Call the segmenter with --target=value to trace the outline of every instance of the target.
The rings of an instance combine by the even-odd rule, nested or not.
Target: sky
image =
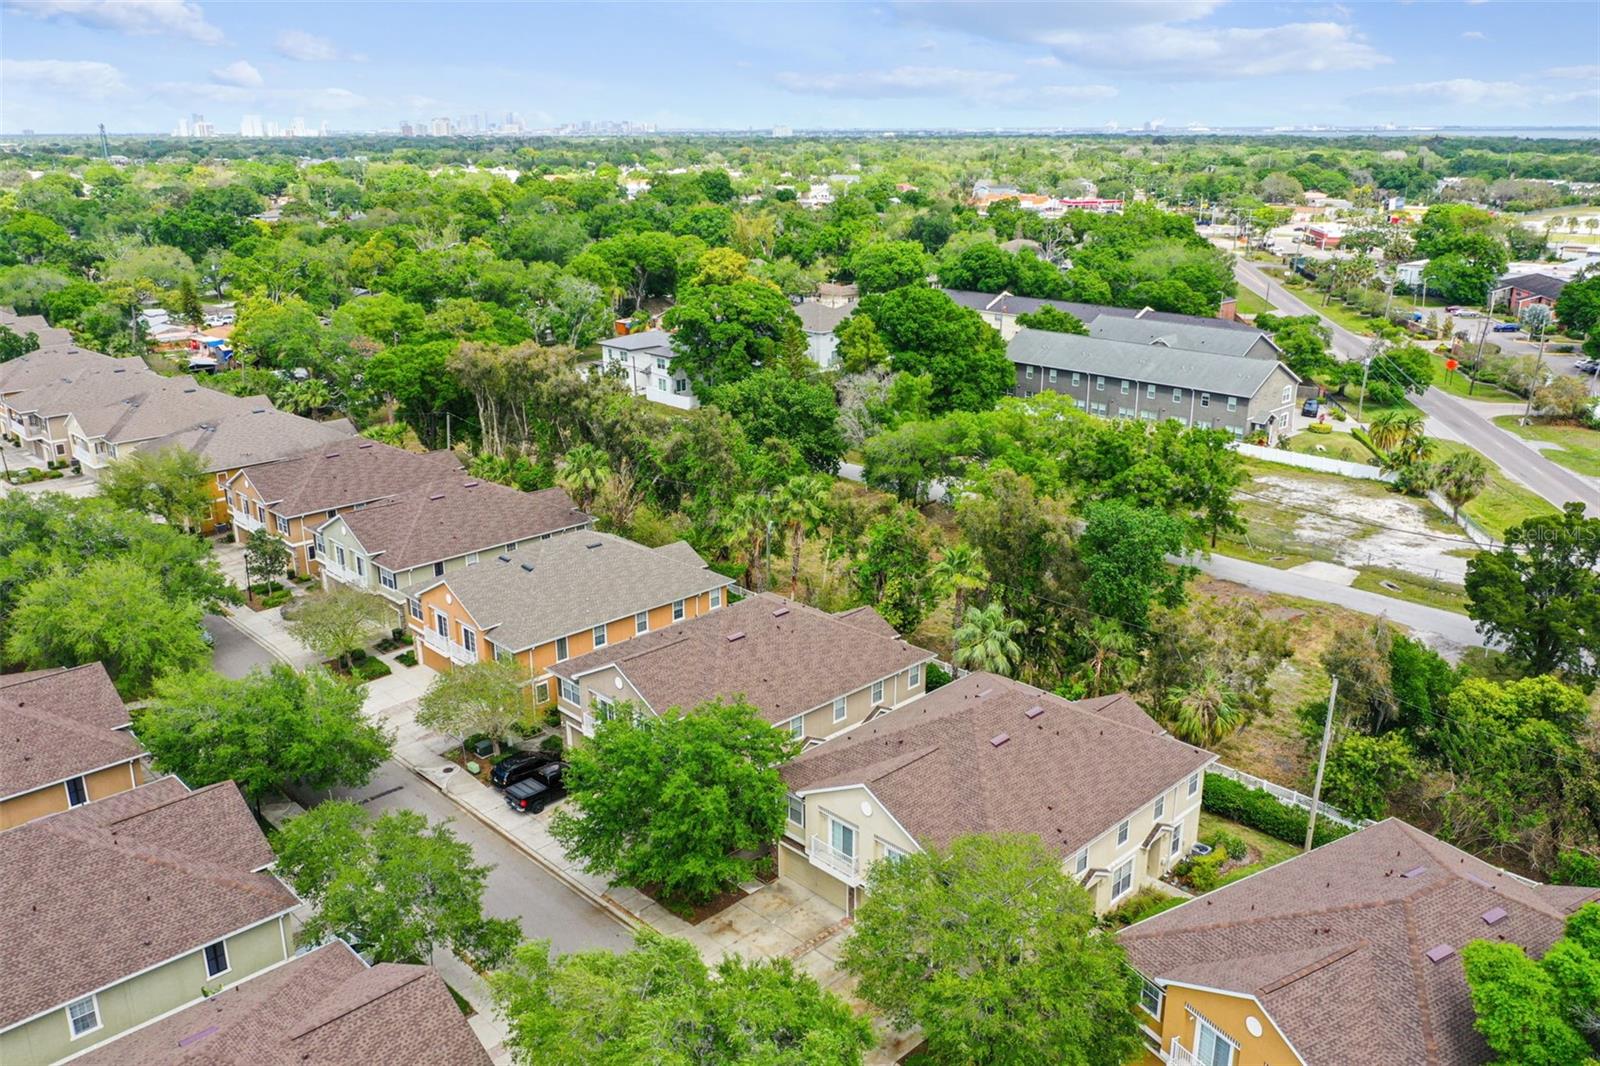
[[[661,128],[976,128],[1334,125],[1600,126],[1600,2],[1229,3],[1217,0],[1069,3],[462,3],[200,2],[193,0],[0,0],[0,131],[79,132],[171,132],[180,118],[200,112],[224,133],[236,133],[243,115],[350,131],[395,129],[400,122],[516,112],[532,127],[601,119],[655,124]]]

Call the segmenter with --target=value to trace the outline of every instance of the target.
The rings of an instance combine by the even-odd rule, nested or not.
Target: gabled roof
[[[1007,344],[1008,355],[1014,363],[1039,366],[1227,396],[1252,397],[1268,380],[1283,365],[1274,360],[1247,358],[1023,328]],[[1299,379],[1284,366],[1284,373],[1297,383]]]
[[[130,717],[102,664],[97,662],[74,668],[0,676],[0,798],[28,792],[90,771],[138,758],[143,750],[127,731]]]
[[[1010,315],[1036,312],[1047,305],[1075,315],[1087,325],[1102,316],[1174,323],[1186,323],[1212,328],[1258,332],[1253,325],[1235,320],[1157,311],[1147,308],[1130,308],[1091,304],[1047,298],[1022,297],[1007,293],[986,293],[967,290],[941,289],[957,303],[975,310]]]
[[[116,402],[145,389],[160,379],[138,358],[117,359],[70,349],[41,350],[0,366],[0,391],[7,392],[6,404],[15,411],[49,417]],[[27,370],[12,371],[7,369],[31,356],[42,356],[31,373]],[[83,355],[95,355],[99,358],[83,359]]]
[[[443,980],[431,967],[383,963],[370,968],[342,941],[335,941],[101,1046],[76,1061],[86,1066],[344,1066],[353,1062],[399,1066],[488,1066],[491,1060],[453,1000]]]
[[[143,446],[151,451],[173,446],[193,452],[201,458],[208,472],[231,470],[293,456],[314,448],[323,448],[356,436],[355,428],[347,418],[321,422],[275,409],[269,404],[256,404],[175,430]]]
[[[935,657],[933,653],[871,628],[864,618],[848,620],[770,593],[754,596],[727,607],[554,665],[550,672],[569,679],[612,666],[618,667],[657,714],[673,707],[690,709],[709,700],[744,695],[774,725]]]
[[[1479,938],[1517,943],[1537,957],[1562,933],[1566,917],[1586,900],[1600,899],[1600,889],[1561,889],[1525,882],[1394,818],[1371,826],[1127,928],[1118,935],[1132,965],[1151,980],[1193,984],[1255,997],[1288,1041],[1310,1066],[1363,1062],[1472,1064],[1490,1061],[1490,1051],[1473,1026],[1474,1013],[1458,952],[1470,941]],[[1441,945],[1452,950],[1436,963],[1427,954]]]
[[[1017,681],[981,672],[952,682],[918,700],[801,754],[781,770],[791,790],[799,793],[864,785],[914,838],[943,846],[956,836],[974,833],[1030,833],[1068,856],[1215,758],[1208,752],[1172,738],[1124,695],[1090,703],[1069,701]]]
[[[897,639],[900,634],[869,604],[837,613],[832,616],[839,621],[871,633]]]
[[[248,467],[242,472],[271,509],[287,517],[333,510],[396,495],[462,470],[460,460],[452,452],[442,451],[419,454],[363,438],[355,437],[311,449],[293,457]]]
[[[1279,349],[1264,332],[1225,328],[1223,319],[1204,320],[1204,324],[1189,322],[1170,322],[1148,318],[1135,318],[1101,315],[1087,326],[1092,337],[1150,345],[1160,344],[1167,347],[1239,357],[1248,357],[1259,342],[1265,341],[1273,358],[1279,354]]]
[[[670,354],[671,350],[670,344],[671,334],[662,329],[651,329],[629,334],[605,338],[600,341],[601,346],[628,351],[661,349]]]
[[[363,509],[343,512],[334,521],[342,521],[365,550],[383,567],[392,572],[479,552],[497,552],[506,544],[590,525],[594,518],[578,509],[564,489],[551,488],[529,493],[459,473],[421,485]]]
[[[1496,284],[1497,291],[1512,288],[1520,289],[1555,300],[1560,296],[1567,284],[1565,280],[1551,275],[1536,273],[1529,273],[1506,278]]]
[[[793,306],[804,331],[810,333],[830,333],[842,322],[852,314],[855,309],[855,305],[831,306],[815,301],[805,301]]]
[[[294,908],[298,901],[278,880],[260,871],[274,860],[272,852],[236,786],[229,781],[191,792],[176,777],[167,777],[138,788],[33,821],[0,834],[0,942],[5,945],[5,965],[0,966],[0,1030]]]
[[[254,408],[271,406],[266,397],[237,397],[201,386],[191,377],[168,378],[153,375],[136,380],[137,387],[112,401],[98,404],[71,402],[70,409],[79,427],[88,438],[102,438],[117,444],[147,441],[205,420],[245,413]]]
[[[686,560],[676,548],[652,549],[616,536],[591,531],[536,541],[510,552],[483,558],[479,564],[452,572],[428,587],[445,584],[497,647],[510,651],[520,651],[648,609],[730,585],[730,579]]]

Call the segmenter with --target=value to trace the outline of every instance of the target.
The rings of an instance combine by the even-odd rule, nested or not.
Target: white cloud
[[[1474,40],[1487,40],[1488,38],[1486,34],[1480,31],[1464,31],[1461,35],[1462,39]]]
[[[260,71],[247,61],[239,60],[220,68],[213,69],[210,73],[213,80],[221,84],[250,88],[259,88],[265,83]]]
[[[342,58],[340,51],[332,40],[299,30],[286,30],[279,34],[274,43],[275,50],[280,54],[291,59],[304,62],[333,61]]]
[[[1547,105],[1558,105],[1594,101],[1600,101],[1600,90],[1592,88],[1562,93],[1548,93],[1543,96],[1541,102]]]
[[[0,83],[8,93],[32,90],[55,94],[69,95],[90,100],[106,99],[128,92],[120,70],[109,64],[91,61],[35,60],[0,59]]]
[[[220,44],[225,37],[221,30],[207,21],[199,5],[185,0],[5,0],[4,9],[44,20],[62,20],[137,36],[180,36],[207,44]]]
[[[1093,100],[1108,99],[1118,95],[1118,90],[1113,86],[1101,84],[1085,84],[1081,85],[1047,85],[1032,89],[1020,90],[1025,93],[1034,93],[1046,99],[1063,100]]]
[[[372,101],[353,91],[337,87],[298,89],[270,89],[203,82],[166,82],[155,86],[155,91],[163,96],[180,103],[197,99],[221,104],[243,105],[266,108],[270,107],[291,108],[312,112],[351,111],[371,106]]]
[[[1581,65],[1552,68],[1543,73],[1550,78],[1593,81],[1600,80],[1600,65]]]
[[[818,95],[866,99],[929,96],[978,96],[1014,82],[1017,74],[948,67],[902,66],[893,69],[809,75],[792,72],[780,72],[775,76],[778,84],[797,92]]]
[[[1521,83],[1506,81],[1491,82],[1467,78],[1445,80],[1375,87],[1355,93],[1351,100],[1391,100],[1402,103],[1423,104],[1525,106],[1533,101],[1534,91]]]

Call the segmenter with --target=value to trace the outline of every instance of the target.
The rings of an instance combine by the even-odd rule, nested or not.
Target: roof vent
[[[186,394],[194,394],[198,389],[191,387],[181,390]]]
[[[1496,907],[1485,912],[1482,916],[1482,920],[1487,924],[1492,926],[1503,920],[1508,916],[1508,912],[1504,908]]]
[[[530,563],[522,563],[520,568],[524,571],[530,573],[534,571],[534,565]]]
[[[1029,719],[1034,719],[1040,716],[1045,712],[1042,706],[1036,705],[1031,707],[1025,712],[1025,716]]]
[[[998,748],[1010,740],[1009,735],[1005,733],[1001,733],[991,738],[990,742],[993,747]]]
[[[603,542],[596,541],[586,544],[585,547],[590,550],[601,548]]]
[[[977,694],[978,699],[984,698],[991,694],[993,690],[992,688],[986,688],[981,690]]]
[[[478,486],[480,482],[475,480],[473,481],[469,481],[464,483],[463,488],[469,488]]]
[[[772,611],[772,616],[776,618],[785,616],[790,612],[788,607],[781,607]]]
[[[498,562],[509,562],[510,560],[508,555],[505,554],[501,554],[496,557]]]
[[[1440,944],[1426,951],[1426,957],[1432,962],[1437,964],[1455,955],[1455,949],[1451,946],[1447,944]]]
[[[433,501],[441,500],[445,498],[443,493],[429,495],[429,499]]]
[[[335,459],[340,456],[340,452],[331,452],[329,453],[325,453],[324,459]]]
[[[204,1039],[209,1036],[218,1032],[220,1027],[217,1025],[213,1025],[193,1033],[179,1039],[178,1044],[179,1048],[185,1048]]]
[[[725,639],[727,642],[732,643],[744,639],[746,634],[742,631],[737,631],[727,635]]]
[[[1426,866],[1418,866],[1405,871],[1401,876],[1404,878],[1414,878],[1426,872]]]
[[[253,414],[258,414],[265,413],[266,409],[264,408],[255,408],[250,412]]]
[[[357,444],[358,449],[369,449],[374,447],[374,443],[370,441],[365,441]]]

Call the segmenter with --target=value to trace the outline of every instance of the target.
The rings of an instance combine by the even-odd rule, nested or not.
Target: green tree
[[[1600,665],[1600,549],[1600,519],[1585,518],[1582,503],[1568,503],[1560,515],[1532,517],[1510,529],[1501,548],[1475,555],[1468,563],[1465,585],[1468,597],[1468,613],[1486,637],[1494,639],[1529,675],[1558,671],[1591,686]]]
[[[711,701],[687,712],[674,708],[661,717],[635,721],[631,707],[615,707],[588,742],[569,751],[566,781],[571,802],[552,819],[551,832],[569,855],[590,872],[629,886],[657,886],[669,901],[698,903],[751,876],[754,861],[747,856],[776,842],[786,819],[786,787],[777,769],[799,750],[795,741],[766,722],[757,709],[741,699],[730,703]]]
[[[350,653],[362,648],[396,621],[395,610],[385,599],[342,584],[337,584],[328,590],[295,602],[285,612],[289,634],[326,659],[337,658],[347,671],[350,667]]]
[[[247,583],[253,587],[257,583],[267,586],[288,572],[291,564],[291,553],[285,541],[263,529],[255,531],[246,542],[243,553]]]
[[[1464,451],[1453,454],[1440,463],[1435,473],[1434,481],[1440,492],[1451,505],[1453,517],[1459,516],[1460,508],[1479,495],[1488,482],[1490,474],[1487,461],[1476,452]]]
[[[759,493],[743,493],[734,499],[725,520],[726,544],[731,550],[743,552],[745,559],[745,580],[748,587],[759,590],[771,582],[762,583],[758,580],[761,573],[762,549],[768,542],[774,521],[773,502],[769,496]]]
[[[673,331],[674,367],[681,367],[698,390],[732,384],[763,368],[799,367],[805,358],[805,340],[798,317],[782,292],[770,284],[747,277],[730,284],[690,285],[662,321]]]
[[[171,447],[153,451],[138,450],[109,464],[99,478],[99,494],[118,505],[140,514],[154,514],[187,532],[205,521],[212,511],[212,479],[198,454],[183,448]]]
[[[834,331],[838,339],[837,354],[843,369],[847,374],[859,374],[876,367],[886,365],[890,359],[889,348],[880,335],[871,317],[863,312],[858,311],[842,321]]]
[[[995,602],[982,607],[970,607],[953,633],[954,661],[957,666],[977,671],[983,671],[1012,677],[1021,665],[1021,649],[1015,638],[1025,625],[1021,621],[1005,617],[1002,604]]]
[[[315,943],[336,935],[378,962],[429,964],[435,948],[445,948],[487,969],[507,962],[522,937],[516,918],[489,918],[483,914],[482,897],[490,866],[475,864],[471,845],[458,839],[444,822],[430,824],[424,816],[411,810],[393,810],[375,818],[361,806],[347,801],[328,801],[289,821],[272,837],[278,872],[314,911],[299,934],[303,943]]]
[[[778,523],[789,533],[791,569],[790,597],[797,595],[802,550],[806,537],[817,530],[826,520],[829,508],[831,484],[827,477],[820,474],[790,478],[773,493],[773,511]]]
[[[1189,525],[1182,519],[1151,508],[1143,508],[1119,501],[1102,501],[1085,508],[1086,521],[1077,548],[1086,573],[1082,594],[1090,610],[1142,630],[1153,602],[1172,608],[1183,602],[1186,581],[1195,573],[1192,568],[1168,564],[1166,556],[1183,551]]]
[[[1015,385],[1015,369],[1006,354],[1005,342],[972,309],[961,306],[937,288],[910,286],[883,293],[864,296],[859,309],[870,317],[889,350],[891,367],[898,372],[932,375],[935,388],[931,408],[936,415],[953,410],[986,411]]]
[[[39,348],[40,344],[37,334],[31,331],[19,336],[16,332],[5,326],[0,326],[0,363],[11,361]]]
[[[908,508],[899,507],[869,525],[865,532],[865,543],[852,568],[852,574],[860,601],[876,608],[897,632],[909,634],[916,630],[933,605],[936,589],[931,573],[927,532],[920,515]]]
[[[157,578],[131,557],[78,560],[53,570],[23,587],[6,621],[5,650],[7,659],[27,669],[76,666],[100,660],[124,699],[144,697],[158,676],[197,668],[210,658],[210,649],[202,636],[202,612],[193,601],[170,598]]]
[[[1571,282],[1562,290],[1555,304],[1556,317],[1570,334],[1592,334],[1600,324],[1600,273]]]
[[[1088,328],[1077,316],[1047,304],[1035,312],[1024,313],[1017,315],[1017,325],[1022,327],[1058,333],[1085,335],[1089,334]]]
[[[784,958],[748,961],[733,953],[710,971],[689,941],[664,937],[648,927],[638,932],[634,951],[589,951],[552,958],[548,940],[519,946],[511,964],[488,978],[496,1007],[511,1029],[507,1043],[516,1062],[532,1065],[553,1062],[585,1063],[594,1066],[629,1066],[641,1062],[734,1066],[755,1063],[857,1066],[873,1041],[870,1026],[843,1001]]]
[[[989,576],[981,558],[974,548],[964,541],[959,541],[945,549],[931,572],[931,576],[943,593],[952,596],[952,619],[966,618],[966,599],[968,594],[986,587]],[[956,647],[952,633],[952,655]]]
[[[1325,773],[1324,794],[1328,802],[1350,817],[1377,820],[1388,815],[1391,798],[1416,785],[1421,777],[1421,764],[1406,737],[1397,731],[1375,737],[1356,732],[1341,738],[1329,750]]]
[[[363,786],[392,751],[392,737],[363,716],[364,687],[345,684],[319,668],[300,673],[279,663],[266,672],[254,671],[244,679],[229,679],[208,670],[160,678],[150,704],[135,713],[135,731],[161,771],[175,773],[193,788],[232,779],[259,813],[262,797],[291,783],[312,790]]]
[[[1497,1057],[1496,1062],[1510,1066],[1557,1066],[1596,1062],[1600,1057],[1600,904],[1589,903],[1568,917],[1564,933],[1537,962],[1529,959],[1520,945],[1490,940],[1474,940],[1462,949],[1462,959],[1476,1017],[1474,1025]]]
[[[1032,836],[959,836],[947,849],[931,848],[869,868],[867,891],[840,959],[840,968],[860,979],[857,993],[901,1028],[919,1026],[927,1040],[927,1057],[934,1063],[1120,1066],[1139,1054],[1140,1040],[1134,1009],[1140,983],[1113,937],[1097,930],[1090,897],[1064,869],[1060,852]]]
[[[605,454],[592,444],[583,443],[575,446],[566,454],[557,477],[557,483],[571,495],[581,510],[587,511],[595,496],[606,482],[610,474],[609,466]]]
[[[299,296],[288,296],[279,304],[261,297],[249,298],[240,303],[232,339],[241,356],[267,367],[288,368],[317,365],[323,330],[314,310]]]
[[[494,659],[456,666],[435,676],[419,701],[415,719],[420,726],[460,738],[465,753],[465,738],[477,734],[486,734],[495,741],[497,751],[504,751],[506,741],[517,723],[527,718],[531,707],[525,684],[526,676],[522,668],[510,660]]]
[[[885,292],[910,285],[925,284],[931,269],[931,264],[921,245],[914,241],[880,241],[864,246],[851,257],[850,266],[859,291],[864,294]]]
[[[795,375],[787,366],[761,370],[712,391],[709,398],[736,420],[752,442],[781,441],[794,449],[809,468],[830,474],[835,473],[846,446],[839,425],[839,412],[832,387],[816,377]]]
[[[177,310],[182,320],[195,329],[200,329],[204,324],[204,311],[192,273],[183,273],[179,280],[176,300]]]
[[[1208,667],[1190,682],[1177,686],[1168,693],[1167,702],[1172,719],[1172,733],[1180,739],[1199,746],[1215,746],[1243,725],[1247,716],[1240,697],[1220,671],[1213,667]]]

